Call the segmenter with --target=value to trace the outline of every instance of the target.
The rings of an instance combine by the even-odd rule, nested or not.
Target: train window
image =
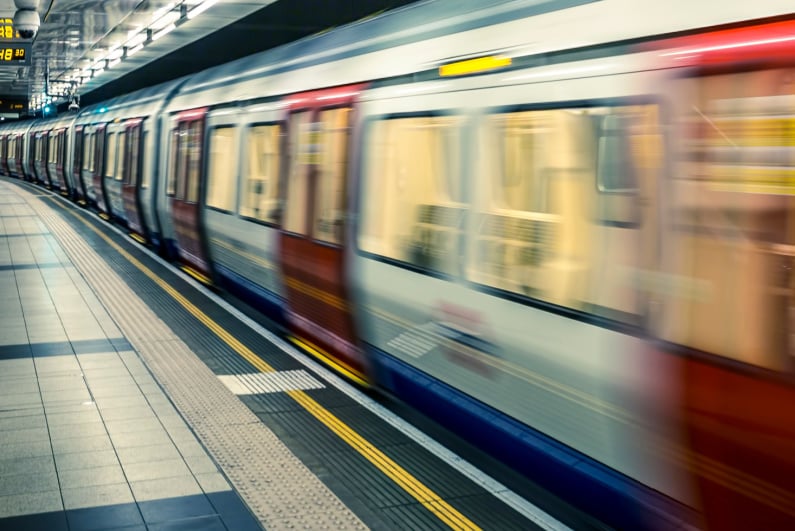
[[[233,212],[235,208],[236,186],[235,162],[238,151],[235,145],[235,137],[236,131],[234,127],[227,126],[213,128],[210,132],[209,139],[207,187],[206,200],[207,206],[227,212]]]
[[[199,120],[195,120],[189,124],[188,128],[186,145],[187,167],[184,199],[189,202],[196,203],[199,199],[201,148],[202,139],[201,137],[203,122]]]
[[[140,151],[140,136],[141,128],[139,124],[130,130],[129,137],[129,150],[130,152],[125,184],[135,186],[139,179],[139,159],[141,154]]]
[[[632,116],[625,116],[614,114],[609,114],[602,117],[599,121],[600,135],[598,139],[597,162],[597,185],[600,191],[606,193],[631,193],[637,191],[637,183],[635,178],[636,170],[633,166],[632,147],[631,143],[633,124]]]
[[[770,68],[676,78],[669,90],[681,98],[678,140],[682,159],[671,183],[670,231],[666,231],[667,273],[678,282],[664,292],[661,333],[666,340],[716,355],[775,370],[792,370],[795,353],[795,273],[795,130],[792,125],[795,114],[795,86],[792,68]]]
[[[287,231],[299,234],[307,234],[307,212],[310,164],[314,164],[317,159],[315,151],[317,139],[317,124],[310,122],[310,113],[305,111],[292,114],[289,121],[289,127],[290,167],[287,180],[286,199],[286,209],[283,227]]]
[[[116,163],[116,168],[114,174],[115,180],[121,181],[124,176],[123,172],[126,159],[127,146],[126,139],[126,132],[123,131],[118,134],[118,139]]]
[[[148,134],[147,130],[142,130],[139,144],[140,156],[139,156],[141,188],[145,189],[150,186],[150,171],[147,171],[146,158],[147,148],[146,150],[146,145]]]
[[[467,275],[474,282],[574,309],[634,324],[638,323],[643,312],[638,289],[627,278],[640,269],[643,261],[642,214],[637,197],[610,195],[614,193],[638,192],[641,169],[646,168],[643,178],[650,182],[645,189],[653,190],[661,165],[659,160],[648,161],[649,146],[659,142],[657,105],[627,105],[550,109],[533,109],[487,115],[481,123],[479,142],[482,151],[476,176],[477,186],[473,241],[469,249]]]
[[[56,158],[58,136],[56,135],[50,139],[50,141],[48,144],[47,162],[51,164],[55,162]]]
[[[280,169],[280,142],[281,126],[277,124],[252,126],[248,131],[246,149],[246,167],[243,179],[243,189],[239,215],[271,223],[278,223],[280,219],[279,205],[280,197],[279,183]]]
[[[314,207],[314,237],[319,240],[331,243],[341,243],[344,218],[346,179],[351,108],[336,108],[320,111],[318,120],[322,127],[318,140],[320,152],[317,168],[317,194]]]
[[[169,170],[167,184],[167,195],[171,196],[175,196],[177,191],[177,181],[179,173],[184,164],[180,164],[181,160],[179,147],[180,137],[180,130],[177,128],[172,130],[169,155]]]
[[[370,124],[365,141],[365,153],[362,190],[362,220],[359,233],[359,245],[362,250],[446,274],[456,274],[459,269],[460,236],[465,214],[465,206],[460,199],[460,159],[462,155],[460,142],[461,116],[405,116],[376,120]]]
[[[93,161],[92,163],[93,155],[93,139],[94,133],[84,133],[83,156],[83,170],[89,171],[93,170]]]
[[[106,151],[105,168],[105,176],[111,178],[115,176],[117,161],[116,162],[117,149],[117,144],[118,140],[116,132],[112,132],[107,135],[106,143],[107,147]]]

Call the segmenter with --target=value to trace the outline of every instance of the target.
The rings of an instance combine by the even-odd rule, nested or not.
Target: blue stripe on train
[[[380,383],[401,399],[566,501],[613,527],[624,529],[674,529],[679,523],[676,513],[681,507],[677,503],[604,465],[505,415],[493,408],[471,397],[368,344],[367,348],[374,354],[375,376]]]
[[[215,263],[215,270],[219,277],[221,287],[261,312],[281,326],[285,325],[286,321],[284,310],[286,302],[282,297],[265,289],[228,268]]]

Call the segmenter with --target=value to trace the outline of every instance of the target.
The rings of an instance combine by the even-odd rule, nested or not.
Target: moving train
[[[795,22],[789,1],[719,2],[620,0],[429,0],[55,118],[6,123],[0,127],[0,172],[51,188],[128,230],[132,238],[165,254],[198,280],[233,292],[281,324],[295,343],[354,381],[391,393],[615,528],[784,529],[795,523],[795,273]]]

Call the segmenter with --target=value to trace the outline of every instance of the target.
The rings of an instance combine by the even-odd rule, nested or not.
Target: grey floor
[[[256,529],[260,528],[195,436],[53,236],[11,184],[0,182],[0,529]]]

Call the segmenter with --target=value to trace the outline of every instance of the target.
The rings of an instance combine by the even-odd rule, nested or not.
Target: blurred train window
[[[139,179],[139,174],[140,168],[139,164],[141,155],[140,148],[141,125],[136,125],[131,128],[129,132],[129,147],[130,151],[129,160],[129,166],[127,169],[125,184],[135,186]]]
[[[48,144],[48,157],[47,162],[51,164],[56,162],[57,148],[59,136],[56,133],[50,140]]]
[[[127,136],[125,131],[118,132],[118,139],[116,163],[116,167],[114,173],[115,180],[120,181],[124,178],[124,166],[126,159],[127,145],[126,136]]]
[[[177,194],[177,174],[179,171],[180,166],[179,161],[179,129],[171,129],[171,145],[168,154],[168,180],[166,184],[166,194],[172,196]]]
[[[292,114],[289,119],[289,160],[290,164],[286,188],[286,210],[283,226],[286,231],[304,235],[308,234],[307,219],[307,211],[310,165],[315,163],[317,157],[315,152],[317,139],[317,124],[310,123],[310,113],[305,111]]]
[[[317,193],[315,201],[314,224],[313,238],[321,241],[338,244],[342,242],[344,222],[345,194],[345,181],[347,170],[351,107],[322,110],[319,114],[320,132],[318,140],[319,157],[317,169]]]
[[[246,163],[240,209],[240,215],[246,217],[275,224],[279,222],[280,215],[279,208],[280,193],[279,186],[280,164],[280,143],[281,125],[276,124],[252,126],[248,130],[246,149]]]
[[[681,113],[677,119],[681,171],[674,175],[671,192],[670,230],[665,233],[668,257],[666,273],[679,280],[674,289],[666,290],[664,319],[659,332],[666,340],[716,355],[774,370],[792,370],[795,365],[795,188],[795,81],[792,68],[728,71],[676,78],[670,92],[679,96]]]
[[[199,200],[200,171],[202,140],[201,136],[204,122],[200,120],[196,120],[191,122],[188,128],[187,143],[187,179],[184,197],[185,201],[195,203]]]
[[[83,156],[83,170],[89,171],[93,171],[93,143],[94,133],[85,133],[84,149]]]
[[[117,149],[117,143],[118,141],[116,132],[110,132],[106,138],[106,147],[107,145],[105,163],[105,177],[112,178],[115,176],[117,160],[116,161]]]
[[[632,165],[631,140],[631,118],[613,114],[601,117],[597,157],[597,185],[600,191],[606,193],[630,193],[637,190],[637,184],[635,180],[635,170]]]
[[[227,212],[234,212],[235,204],[237,188],[236,183],[235,163],[238,151],[234,144],[236,131],[233,126],[214,127],[210,132],[209,139],[209,152],[206,201],[207,206]]]
[[[616,320],[637,324],[644,311],[634,277],[644,263],[644,231],[651,231],[653,215],[651,199],[643,213],[637,195],[643,179],[645,194],[653,193],[662,167],[659,157],[651,162],[647,159],[660,141],[657,106],[649,104],[523,110],[487,115],[482,122],[478,136],[482,156],[478,160],[473,243],[470,247],[467,274],[472,281],[491,287]]]
[[[150,184],[151,172],[147,170],[146,159],[146,154],[147,152],[146,145],[148,133],[145,129],[140,134],[140,140],[138,144],[140,151],[139,159],[140,169],[139,168],[141,182],[140,186],[143,190],[149,188]]]
[[[460,236],[465,213],[465,206],[462,201],[460,166],[462,117],[445,115],[389,117],[373,121],[369,126],[365,141],[362,192],[362,220],[359,231],[359,247],[364,251],[415,265],[430,270],[452,275],[459,272]]]

